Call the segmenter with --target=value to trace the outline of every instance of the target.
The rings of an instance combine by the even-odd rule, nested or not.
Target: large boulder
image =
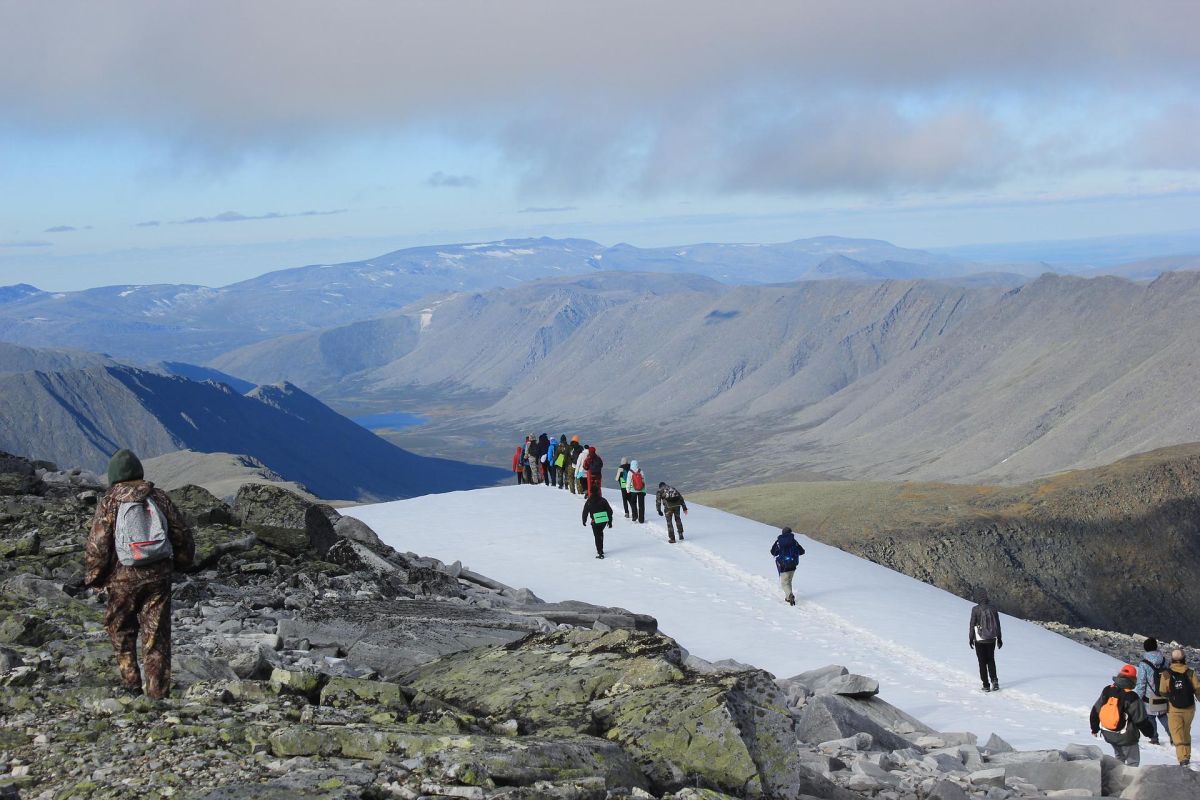
[[[1079,760],[1041,763],[1032,762],[1009,764],[1004,767],[1006,780],[1016,778],[1036,786],[1043,791],[1074,790],[1085,790],[1095,796],[1102,796],[1102,785],[1101,762],[1097,760]]]
[[[909,741],[880,724],[856,707],[853,700],[835,695],[818,695],[808,699],[797,722],[796,735],[799,740],[814,745],[831,740],[845,738],[859,732],[869,733],[878,747],[887,750],[905,749],[912,745]]]
[[[412,687],[477,715],[518,719],[522,730],[540,734],[598,733],[620,744],[641,766],[655,792],[662,793],[700,784],[743,797],[799,798],[803,793],[829,798],[850,797],[800,761],[786,699],[769,674],[758,670],[697,674],[684,670],[682,650],[669,638],[626,630],[603,632],[574,629],[533,635],[511,645],[453,655],[410,673],[402,679]]]
[[[193,526],[200,526],[214,524],[234,524],[233,512],[229,505],[204,488],[193,484],[188,484],[167,492],[178,509]]]
[[[1143,767],[1140,772],[1119,796],[1125,800],[1177,800],[1200,797],[1200,773],[1174,766],[1159,765]]]
[[[247,483],[243,485],[236,495],[233,510],[235,517],[243,524],[249,527],[261,526],[305,531],[305,515],[312,502],[299,495],[280,487],[266,484]]]

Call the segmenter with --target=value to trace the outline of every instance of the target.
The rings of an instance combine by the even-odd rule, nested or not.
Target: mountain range
[[[243,455],[324,498],[355,500],[404,497],[491,484],[506,474],[502,470],[419,456],[388,443],[289,383],[257,387],[245,395],[215,381],[198,382],[163,372],[113,362],[102,357],[51,352],[39,359],[36,351],[8,346],[0,349],[0,449],[18,453],[38,453],[49,459],[103,472],[111,453],[126,446],[147,459],[180,450]],[[13,370],[14,366],[30,366],[34,369]]]
[[[666,248],[639,248],[624,243],[609,247],[588,240],[539,238],[408,248],[363,261],[285,269],[219,288],[191,285],[117,285],[72,292],[44,292],[26,284],[0,288],[0,340],[40,347],[69,347],[108,353],[125,361],[151,363],[163,360],[202,363],[238,347],[279,336],[373,319],[426,297],[428,302],[455,293],[484,291],[552,277],[612,271],[702,275],[727,284],[756,284],[833,279],[871,281],[921,278],[1011,287],[1052,268],[1034,261],[987,263],[901,247],[879,240],[820,237],[779,244],[698,244]],[[1137,277],[1152,277],[1165,269],[1196,268],[1200,263],[1173,261],[1107,267]]]

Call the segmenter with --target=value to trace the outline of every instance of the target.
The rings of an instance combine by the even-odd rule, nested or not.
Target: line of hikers
[[[585,498],[582,514],[583,526],[592,525],[598,560],[604,558],[604,529],[613,527],[613,510],[602,492],[603,459],[593,446],[582,444],[576,434],[569,439],[563,433],[556,441],[544,433],[539,436],[527,435],[523,444],[517,446],[512,459],[512,470],[516,475],[518,485],[537,484],[568,490]],[[647,481],[638,461],[623,457],[617,469],[617,484],[621,493],[624,517],[634,523],[644,524]],[[689,513],[682,493],[672,486],[660,481],[656,494],[656,510],[659,516],[666,516],[669,544],[684,540],[684,529],[681,515]]]

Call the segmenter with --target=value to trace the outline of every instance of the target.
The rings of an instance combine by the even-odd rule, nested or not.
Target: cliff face
[[[1010,488],[928,484],[794,484],[757,488],[752,495],[733,490],[702,495],[704,501],[774,524],[789,524],[835,546],[968,598],[984,587],[1001,610],[1016,616],[1196,642],[1200,640],[1200,621],[1187,611],[1200,601],[1200,444],[1166,448],[1127,458],[1105,467],[1071,472]]]

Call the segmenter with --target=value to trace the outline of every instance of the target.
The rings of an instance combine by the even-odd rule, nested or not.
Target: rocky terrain
[[[1123,768],[1095,746],[1017,753],[995,736],[980,745],[971,734],[935,731],[879,698],[877,682],[835,666],[783,679],[737,662],[708,663],[691,655],[644,614],[580,603],[547,603],[463,567],[389,549],[362,523],[276,486],[247,485],[229,506],[198,486],[180,487],[171,494],[197,527],[197,565],[177,580],[174,592],[174,693],[164,702],[118,695],[113,657],[101,624],[104,594],[75,591],[84,532],[102,488],[94,475],[0,455],[0,797],[41,798],[426,798],[794,798],[936,800],[1117,796],[1143,800],[1194,795],[1200,788],[1200,774],[1171,767]]]
[[[1100,468],[1070,472],[1014,487],[911,483],[816,482],[766,485],[698,494],[695,499],[773,525],[789,525],[818,539],[964,597],[984,587],[1001,610],[1023,618],[1200,643],[1200,620],[1184,610],[1200,605],[1200,549],[1200,445],[1189,444],[1143,453]]]

